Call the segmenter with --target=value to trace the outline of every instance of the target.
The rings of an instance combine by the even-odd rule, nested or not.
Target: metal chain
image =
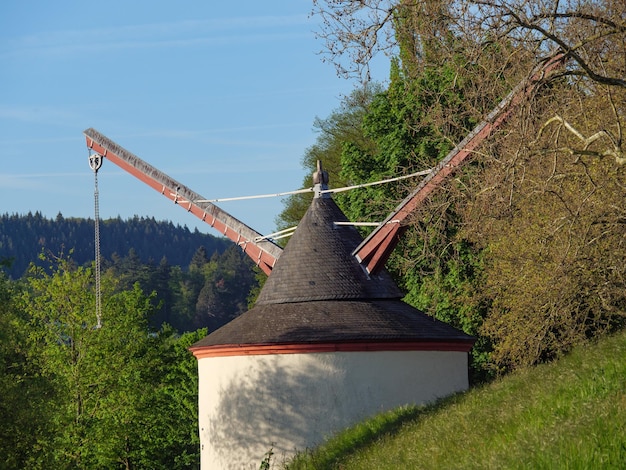
[[[102,164],[102,156],[96,154],[89,156],[89,162],[90,166],[94,172],[94,226],[95,274],[95,303],[96,301],[95,310],[97,323],[96,324],[96,328],[101,328],[101,290],[100,243],[100,231],[99,202],[98,177],[98,171]]]

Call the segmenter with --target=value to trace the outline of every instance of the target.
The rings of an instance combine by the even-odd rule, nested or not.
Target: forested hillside
[[[42,252],[53,255],[68,254],[72,251],[72,258],[76,264],[82,265],[94,261],[94,223],[93,219],[73,218],[65,218],[60,212],[55,219],[48,219],[37,212],[24,215],[6,213],[0,217],[0,258],[7,258],[13,261],[8,273],[14,279],[22,276],[31,262],[38,262],[38,257]],[[143,263],[157,263],[165,257],[170,265],[187,266],[196,250],[202,245],[210,256],[214,253],[221,253],[232,244],[228,240],[176,225],[170,222],[135,216],[127,221],[120,218],[102,220],[100,227],[101,256],[108,260],[115,256],[126,256],[131,248]]]
[[[154,293],[154,310],[148,320],[151,326],[158,329],[165,322],[180,332],[193,331],[203,327],[211,331],[247,310],[249,293],[257,283],[252,263],[231,241],[176,226],[169,222],[159,222],[151,218],[136,217],[129,220],[114,219],[101,221],[101,238],[102,270],[116,280],[116,291],[131,289],[136,282],[145,294]],[[89,219],[64,218],[60,213],[54,221],[36,213],[23,216],[5,214],[0,219],[0,259],[7,261],[4,271],[16,280],[28,274],[28,264],[46,268],[54,258],[66,259],[79,266],[90,266],[94,259],[94,221]]]

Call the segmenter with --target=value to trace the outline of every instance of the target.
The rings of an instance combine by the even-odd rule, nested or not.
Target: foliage
[[[254,275],[254,282],[246,300],[248,310],[253,307],[260,292],[265,284],[268,277],[259,267],[255,266],[253,269]]]
[[[14,283],[7,316],[3,315],[0,333],[8,341],[3,343],[2,360],[9,365],[1,383],[2,408],[17,410],[5,415],[4,429],[18,431],[7,440],[2,440],[3,464],[36,468],[187,468],[197,465],[199,452],[197,434],[195,361],[185,347],[205,333],[189,334],[177,339],[171,329],[153,330],[148,329],[148,318],[153,310],[151,298],[144,295],[136,283],[130,290],[116,290],[115,278],[103,276],[102,328],[96,326],[92,268],[77,267],[68,259],[55,259],[47,269],[33,266],[24,283]],[[19,383],[22,399],[12,387],[11,382]],[[179,381],[185,381],[190,387],[180,386]]]
[[[428,70],[417,81],[408,78],[398,63],[392,66],[391,83],[386,91],[377,95],[370,106],[369,112],[363,117],[364,134],[373,142],[364,147],[352,140],[345,143],[341,163],[341,176],[350,184],[365,183],[407,174],[430,168],[451,149],[450,141],[443,137],[442,129],[431,120],[429,110],[434,106],[457,108],[460,101],[459,90],[452,83],[454,78],[446,68]],[[402,186],[397,184],[369,187],[337,196],[338,204],[346,209],[348,217],[353,220],[367,220],[373,216],[377,221],[385,217],[402,197]],[[439,96],[436,103],[432,100],[435,95]]]
[[[270,470],[271,468],[271,461],[273,454],[274,454],[273,449],[270,449],[265,455],[260,465],[259,470]]]
[[[457,72],[459,65],[468,59],[456,51],[450,61],[442,61],[437,52],[443,46],[439,43],[433,46],[423,45],[424,54],[438,59],[430,63],[422,62],[419,68],[413,61],[407,66],[397,61],[392,66],[391,81],[387,90],[376,96],[363,120],[364,133],[376,144],[365,150],[352,143],[346,143],[342,157],[342,176],[352,184],[380,180],[431,168],[452,149],[452,142],[460,141],[464,135],[477,121],[476,112],[489,104],[488,96],[483,95],[480,103],[473,99],[476,93],[474,80],[483,70],[476,66],[474,77],[467,70],[461,77]],[[473,335],[478,335],[488,303],[474,294],[481,281],[483,263],[480,249],[459,231],[460,218],[458,205],[461,201],[460,190],[465,179],[475,170],[471,167],[448,191],[436,194],[411,218],[411,225],[387,266],[406,293],[405,301]],[[337,202],[351,220],[380,221],[392,212],[408,191],[405,183],[393,183],[336,195]],[[481,337],[472,353],[473,379],[483,379],[491,343]],[[450,36],[448,40],[451,50],[456,40]],[[497,86],[493,92],[500,93]]]
[[[623,468],[626,463],[626,396],[626,333],[604,338],[597,343],[577,347],[571,354],[557,362],[523,370],[489,384],[423,407],[401,408],[376,416],[338,434],[319,447],[297,457],[285,467],[291,469],[360,469],[367,468],[386,469],[461,468],[465,469],[508,468]]]
[[[473,81],[459,79],[450,63],[425,67],[416,78],[408,75],[414,72],[395,62],[388,89],[370,97],[366,107],[352,108],[353,98],[333,113],[327,120],[317,121],[323,131],[305,157],[305,167],[313,168],[315,159],[330,161],[329,172],[336,174],[339,184],[351,185],[380,180],[429,168],[446,155],[451,148],[450,134],[460,136],[475,121],[463,98],[464,91]],[[478,334],[486,306],[473,293],[479,281],[482,265],[481,254],[472,243],[458,235],[458,217],[449,193],[433,199],[438,208],[429,205],[430,212],[425,210],[415,217],[405,239],[388,264],[397,281],[407,293],[406,301],[474,335]],[[336,194],[334,198],[351,221],[380,221],[395,208],[398,201],[404,198],[407,188],[401,182],[380,186],[374,186]],[[490,344],[482,337],[473,353],[475,369],[483,370]],[[299,220],[305,208],[290,201],[284,214]]]
[[[169,455],[173,462],[172,468],[188,469],[199,468],[199,452],[200,442],[197,428],[198,420],[198,384],[197,361],[188,349],[192,345],[206,336],[208,330],[204,328],[193,332],[189,332],[178,337],[170,336],[165,353],[162,359],[166,367],[161,382],[161,386],[156,392],[155,403],[160,404],[161,412],[155,413],[153,428],[167,430],[159,435],[150,437],[150,445],[160,454]]]
[[[493,306],[482,331],[497,344],[492,359],[498,368],[512,368],[544,361],[559,356],[581,341],[623,327],[626,314],[626,287],[623,267],[626,262],[624,211],[621,203],[626,195],[625,170],[612,156],[603,157],[606,148],[612,149],[611,140],[599,139],[586,145],[576,135],[557,126],[549,132],[539,132],[555,111],[550,102],[534,107],[535,125],[526,123],[513,127],[505,142],[495,143],[499,159],[490,160],[481,176],[488,184],[489,190],[481,189],[468,207],[471,236],[488,246],[487,267],[483,295]],[[619,97],[623,92],[580,94],[568,84],[552,90],[568,108],[564,119],[585,135],[594,133],[599,122],[607,122],[606,113],[612,114],[610,101]]]
[[[626,87],[626,70],[623,60],[613,58],[622,56],[626,25],[624,21],[622,0],[547,0],[539,2],[531,0],[433,0],[426,2],[415,0],[314,0],[312,13],[321,17],[321,26],[318,35],[324,45],[321,52],[325,60],[335,65],[339,75],[369,80],[369,64],[377,54],[382,53],[392,56],[399,55],[406,65],[407,51],[418,60],[427,59],[423,46],[444,41],[450,32],[468,40],[463,46],[469,55],[472,50],[479,52],[486,44],[507,44],[514,46],[515,56],[499,65],[507,68],[520,60],[519,51],[523,50],[538,57],[558,47],[573,59],[566,73],[575,76],[584,76],[603,85]],[[439,58],[443,59],[450,54],[442,53]]]
[[[375,97],[363,119],[363,134],[372,141],[366,148],[347,140],[343,145],[341,176],[353,184],[404,174],[433,164],[472,128],[540,59],[558,46],[569,61],[538,87],[517,111],[517,117],[475,152],[478,156],[416,211],[404,239],[386,265],[407,293],[406,301],[478,337],[472,363],[482,374],[505,371],[555,358],[586,339],[620,328],[624,323],[624,213],[623,208],[625,155],[623,149],[625,27],[622,1],[602,0],[588,2],[507,0],[447,2],[322,0],[314,2],[314,11],[324,19],[320,35],[326,42],[326,57],[347,74],[363,74],[376,51],[394,54],[389,89]],[[335,198],[351,220],[382,220],[407,191],[398,184],[361,190]]]
[[[38,369],[29,359],[27,348],[25,347],[27,332],[22,326],[24,322],[24,315],[17,307],[15,297],[19,291],[18,287],[8,280],[4,272],[0,272],[0,367],[2,371],[0,375],[0,412],[3,422],[0,428],[0,466],[4,468],[28,468],[32,465],[35,455],[41,452],[41,447],[37,441],[50,425],[50,418],[46,413],[46,403],[45,396],[49,390],[46,382],[39,373]]]
[[[150,300],[154,310],[148,324],[157,330],[164,323],[172,326],[179,332],[192,331],[207,327],[213,330],[246,310],[248,294],[258,281],[253,276],[252,262],[236,250],[230,241],[174,225],[170,222],[158,222],[151,218],[136,217],[124,221],[119,218],[101,221],[102,267],[106,275],[117,280],[115,290],[120,291],[132,289],[136,282],[145,293],[154,293]],[[72,261],[80,266],[88,266],[94,261],[93,221],[89,219],[65,218],[59,213],[53,221],[38,213],[23,215],[0,215],[0,256],[11,261],[5,268],[10,277],[17,279],[23,275],[29,262],[47,269],[46,262],[36,256],[71,252]]]
[[[237,246],[233,245],[222,255],[214,255],[211,261],[215,266],[206,277],[197,299],[194,323],[199,326],[207,326],[210,332],[215,330],[247,310],[248,306],[248,295],[251,287],[256,281],[252,262]]]
[[[329,175],[331,189],[345,186],[351,183],[342,174],[341,158],[345,146],[350,144],[359,146],[359,148],[371,149],[374,144],[363,132],[362,121],[374,97],[382,91],[382,86],[375,84],[370,84],[364,87],[356,89],[348,96],[343,99],[338,109],[334,110],[328,117],[323,119],[316,117],[313,126],[317,134],[316,143],[306,150],[302,160],[302,166],[306,171],[302,187],[312,187],[312,176],[317,168],[317,160],[321,161],[324,169]],[[277,224],[280,229],[296,226],[308,208],[312,197],[312,193],[291,195],[285,202],[285,207],[277,219]]]

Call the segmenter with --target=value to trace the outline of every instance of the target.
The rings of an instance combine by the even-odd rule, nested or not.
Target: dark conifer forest
[[[157,221],[153,218],[136,217],[126,220],[119,218],[100,221],[100,246],[103,272],[110,273],[117,283],[117,291],[131,289],[136,282],[145,294],[152,294],[155,311],[149,321],[155,329],[165,322],[180,332],[194,331],[202,327],[212,331],[247,309],[249,293],[256,281],[252,265],[237,247],[228,240],[165,221]],[[50,259],[60,258],[69,260],[76,266],[90,266],[94,261],[94,219],[66,218],[59,213],[55,219],[49,219],[37,212],[25,215],[5,214],[0,217],[0,258],[7,261],[4,271],[11,278],[18,281],[36,266],[45,268],[50,265]]]
[[[46,218],[39,212],[22,215],[6,213],[0,217],[0,257],[12,259],[12,264],[7,274],[15,279],[22,277],[31,262],[38,262],[39,256],[42,252],[54,256],[71,253],[72,260],[80,265],[94,261],[94,220],[90,218],[66,218],[60,213],[53,219]],[[187,266],[196,250],[202,245],[210,256],[216,253],[222,253],[232,244],[228,240],[176,225],[168,221],[157,221],[153,218],[136,217],[125,220],[118,218],[102,220],[100,227],[100,244],[101,256],[106,259],[126,256],[132,248],[142,263],[157,263],[164,257],[170,265]]]

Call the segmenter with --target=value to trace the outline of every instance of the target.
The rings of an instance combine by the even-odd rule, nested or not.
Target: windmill
[[[319,165],[314,177],[313,201],[284,249],[190,190],[92,129],[84,131],[90,151],[114,162],[239,245],[269,276],[252,308],[190,347],[198,361],[199,383],[199,426],[202,469],[254,468],[269,449],[288,458],[294,451],[313,447],[332,434],[371,415],[406,404],[421,404],[468,388],[468,354],[476,339],[402,302],[403,294],[383,267],[407,226],[410,213],[508,117],[515,107],[545,75],[562,62],[563,56],[558,54],[541,65],[500,103],[417,187],[366,239],[362,238],[330,196],[327,176]]]

